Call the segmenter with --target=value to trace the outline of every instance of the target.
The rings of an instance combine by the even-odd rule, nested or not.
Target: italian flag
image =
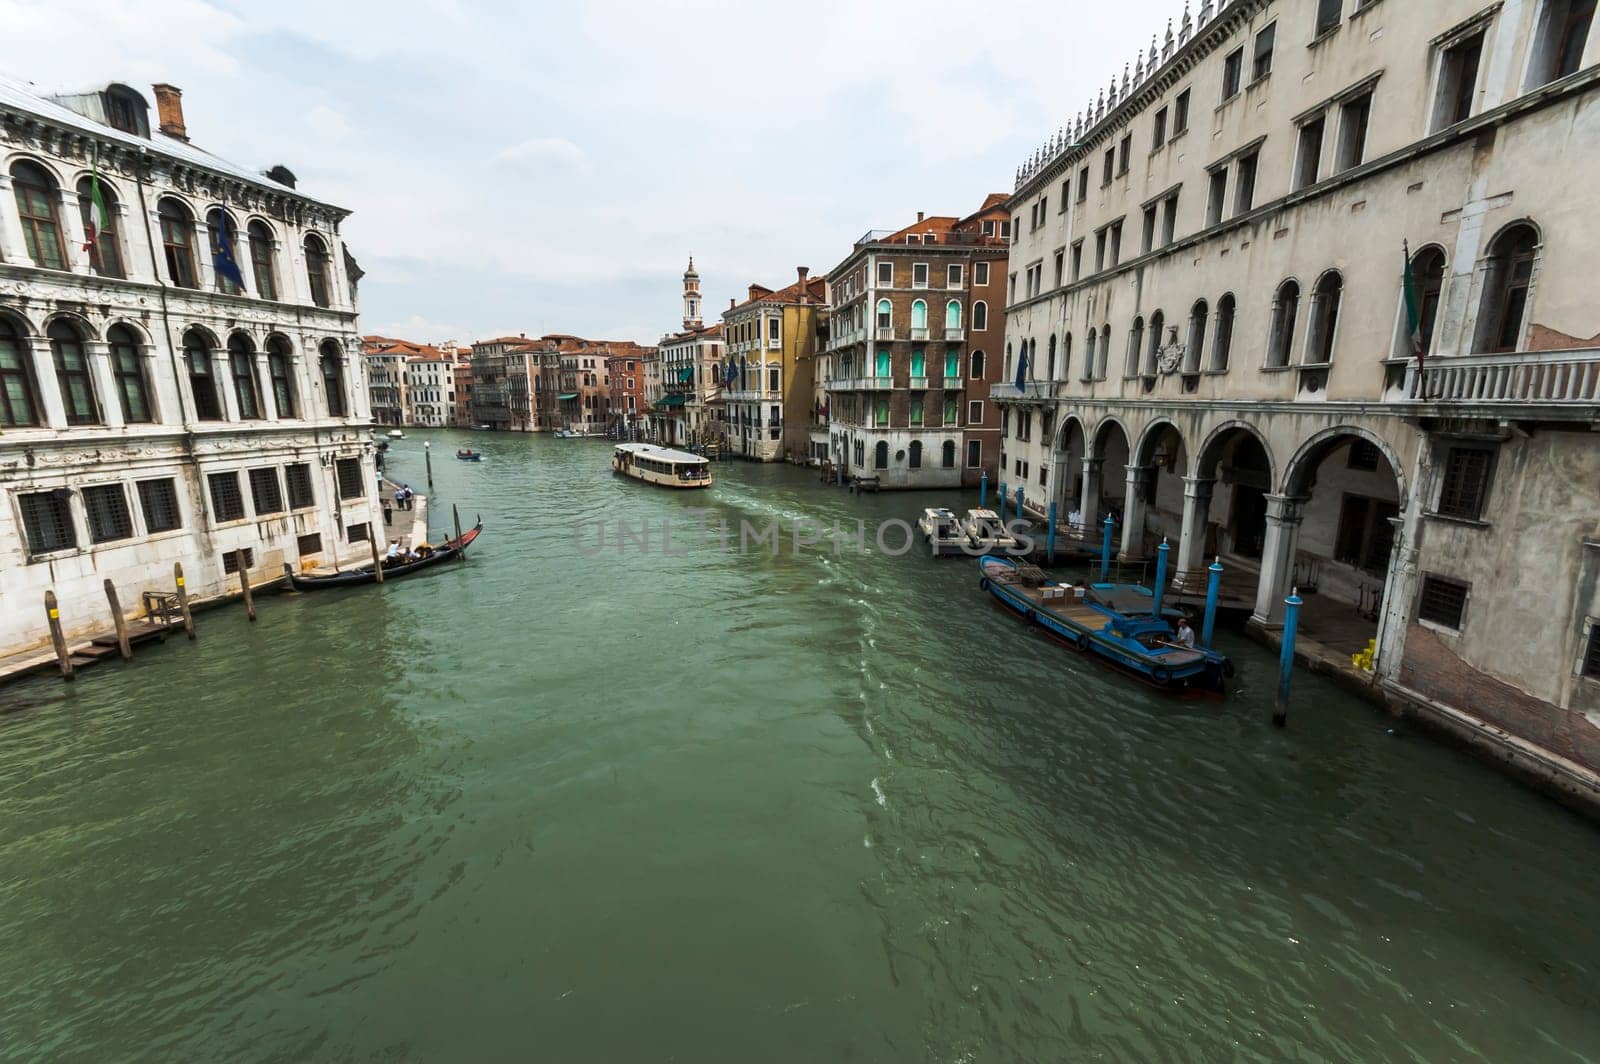
[[[94,207],[91,218],[85,221],[86,237],[85,251],[95,252],[99,233],[110,229],[110,225],[108,213],[98,179],[98,143],[94,149],[91,166],[91,196]]]

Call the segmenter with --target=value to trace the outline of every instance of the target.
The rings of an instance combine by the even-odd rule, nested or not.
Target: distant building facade
[[[844,476],[874,477],[882,488],[930,488],[977,484],[984,472],[997,472],[1001,420],[988,397],[991,384],[999,380],[1010,221],[1005,194],[996,194],[968,217],[918,215],[916,222],[898,231],[871,231],[856,242],[849,256],[830,273],[831,312],[823,409],[828,417],[818,459],[830,461]]]
[[[680,331],[663,336],[658,345],[662,395],[651,404],[652,438],[677,447],[702,448],[706,441],[711,402],[721,391],[722,324],[705,326],[702,317],[702,299],[699,275],[691,258],[683,277],[684,314]]]
[[[286,563],[299,569],[365,560],[376,510],[374,453],[357,318],[357,268],[339,233],[347,211],[305,195],[283,166],[262,174],[235,166],[190,144],[178,88],[155,85],[156,116],[142,93],[122,83],[71,96],[43,97],[29,86],[0,77],[0,602],[0,654],[47,643],[44,591],[54,590],[69,639],[107,624],[104,580],[113,581],[125,610],[138,611],[142,591],[173,592],[173,564],[182,563],[190,596],[211,597],[237,586],[236,550],[256,581],[278,577]]]
[[[745,302],[735,302],[722,314],[725,353],[722,371],[722,420],[717,427],[727,453],[759,461],[805,461],[810,451],[810,412],[814,402],[815,362],[820,349],[818,330],[826,321],[828,291],[825,277],[810,277],[806,267],[797,268],[797,282],[776,291],[751,283]]]

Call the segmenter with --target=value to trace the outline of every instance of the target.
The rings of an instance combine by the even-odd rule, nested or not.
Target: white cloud
[[[502,149],[494,155],[495,161],[526,172],[543,173],[552,171],[581,172],[591,169],[591,160],[579,146],[562,137],[540,137],[526,140]]]

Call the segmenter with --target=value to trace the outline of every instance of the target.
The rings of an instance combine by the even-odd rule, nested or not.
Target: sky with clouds
[[[799,3],[601,0],[557,4],[310,0],[0,0],[7,72],[49,92],[123,80],[142,88],[162,80],[182,87],[189,135],[198,146],[255,169],[282,162],[298,175],[302,191],[353,210],[344,237],[368,274],[362,283],[362,330],[428,341],[556,331],[652,343],[681,318],[680,275],[691,252],[702,275],[708,314],[754,281],[774,286],[792,281],[796,264],[825,273],[868,228],[900,228],[917,212],[964,215],[990,192],[1010,192],[1018,162],[1076,113],[1182,11],[1182,0],[1026,0],[988,5],[940,0],[821,0]]]

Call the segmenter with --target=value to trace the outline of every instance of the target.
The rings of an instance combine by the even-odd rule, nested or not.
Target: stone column
[[[277,400],[272,388],[269,361],[265,352],[257,352],[251,356],[252,370],[258,393],[262,419],[275,422],[281,419],[281,414],[277,409]]]
[[[1081,460],[1081,491],[1080,506],[1084,528],[1084,534],[1092,538],[1099,533],[1100,517],[1098,508],[1101,492],[1101,481],[1104,459],[1086,457]]]
[[[143,374],[149,400],[151,420],[156,423],[178,424],[185,421],[182,402],[180,395],[186,375],[180,351],[177,358],[178,376],[174,377],[170,362],[158,361],[158,348],[155,344],[143,343],[138,346],[138,363]]]
[[[209,292],[216,290],[216,279],[211,258],[209,233],[203,217],[198,217],[193,226],[192,248],[196,272],[196,282],[199,290]]]
[[[1153,493],[1154,467],[1130,465],[1126,468],[1126,493],[1120,559],[1126,561],[1141,558],[1147,506]]]
[[[88,340],[84,342],[86,361],[102,422],[105,426],[118,427],[125,425],[120,394],[110,362],[109,344],[103,341]]]
[[[226,349],[212,349],[209,353],[217,399],[225,421],[238,422],[241,418],[236,396],[234,392],[231,368]]]
[[[6,208],[0,211],[0,258],[8,262],[27,262],[24,239],[19,216],[13,206],[15,202],[12,178],[4,169],[0,169],[0,201]]]
[[[1267,505],[1266,528],[1258,589],[1252,621],[1265,627],[1274,628],[1282,626],[1283,601],[1291,589],[1299,529],[1303,514],[1303,500],[1283,495],[1267,494],[1265,498]]]
[[[55,369],[54,357],[47,339],[43,337],[29,337],[23,342],[32,355],[35,382],[37,386],[41,420],[43,425],[58,429],[65,429],[67,424],[65,407]]]
[[[1427,431],[1419,429],[1417,433],[1418,449],[1406,506],[1396,518],[1390,519],[1394,532],[1393,544],[1375,638],[1376,644],[1374,668],[1379,679],[1399,680],[1411,609],[1420,575],[1418,563],[1423,526],[1424,503],[1437,489],[1437,469],[1432,459],[1433,449]]]
[[[60,204],[58,209],[68,269],[74,272],[87,274],[91,272],[91,261],[86,246],[86,236],[77,200],[76,190],[61,186],[58,190]]]
[[[1176,574],[1188,574],[1204,568],[1205,531],[1207,526],[1215,481],[1211,478],[1185,476],[1183,480],[1184,486],[1184,507],[1176,563]]]

